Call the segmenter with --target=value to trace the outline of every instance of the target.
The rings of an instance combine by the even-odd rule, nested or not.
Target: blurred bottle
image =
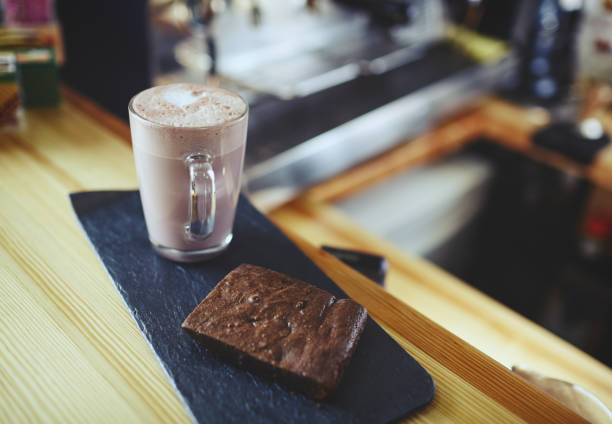
[[[520,71],[519,89],[533,101],[551,104],[565,99],[574,80],[576,42],[582,10],[582,0],[541,0],[533,1],[529,0],[522,2],[517,18],[513,37],[522,60]]]
[[[579,39],[579,70],[581,77],[585,78],[598,80],[604,82],[612,83],[612,0],[586,0],[584,10],[584,16],[581,33]]]
[[[23,124],[23,118],[22,103],[20,94],[18,73],[15,54],[11,52],[0,52],[0,132],[17,129]]]
[[[606,256],[610,236],[612,233],[612,224],[607,217],[598,215],[589,215],[584,219],[582,231],[579,242],[579,250],[583,258],[592,261],[596,261],[603,260]]]
[[[4,24],[10,26],[31,25],[50,23],[54,18],[54,4],[53,0],[2,0],[1,4],[3,11]]]
[[[582,258],[590,262],[594,262],[607,263],[608,267],[611,265],[610,259],[612,258],[612,192],[596,186],[591,192],[588,197],[581,224],[578,229],[579,233],[579,251]]]
[[[584,10],[584,17],[578,43],[579,57],[579,77],[582,101],[581,119],[586,119],[597,115],[597,111],[612,106],[612,0],[586,0]]]

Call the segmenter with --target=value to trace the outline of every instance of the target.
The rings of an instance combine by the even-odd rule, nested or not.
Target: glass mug
[[[246,142],[248,115],[248,105],[238,95],[222,89],[190,84],[175,84],[147,89],[131,99],[129,106],[129,116],[135,162],[144,214],[150,241],[157,252],[164,257],[181,262],[193,262],[212,258],[226,249],[232,239],[232,228],[239,194]],[[216,105],[225,108],[226,115],[220,122],[197,115],[197,111],[191,114],[189,122],[168,122],[167,114],[155,109],[160,97],[167,106],[167,99],[173,102],[169,108],[188,110],[190,100],[199,99],[213,95],[228,96],[241,103],[237,113],[232,114],[230,106]],[[139,99],[144,97],[148,99],[139,104]]]

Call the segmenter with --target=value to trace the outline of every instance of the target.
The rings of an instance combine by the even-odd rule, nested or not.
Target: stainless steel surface
[[[214,63],[223,83],[233,85],[242,92],[250,91],[249,99],[264,94],[284,99],[306,96],[354,79],[361,75],[386,72],[417,58],[422,47],[442,38],[444,34],[443,6],[440,0],[413,0],[416,15],[410,23],[389,28],[373,25],[371,18],[365,11],[341,6],[331,1],[318,1],[315,8],[306,7],[303,3],[262,0],[257,3],[261,14],[260,22],[255,25],[249,17],[250,10],[239,3],[234,4],[223,13],[218,14],[206,33],[194,31],[192,35],[178,43],[175,48],[175,59],[185,70],[182,76],[202,79],[210,69],[212,62],[205,38],[213,34],[218,55]]]
[[[466,154],[462,156],[449,156],[419,167],[407,169],[380,182],[371,185],[334,203],[337,208],[361,228],[406,250],[421,256],[427,256],[453,237],[472,220],[483,207],[493,170],[489,162],[475,155]]]
[[[260,207],[267,208],[285,202],[304,188],[325,180],[414,136],[430,128],[436,121],[466,106],[484,94],[493,90],[504,80],[505,76],[513,72],[518,62],[512,54],[494,63],[479,65],[420,89],[317,136],[269,159],[248,167],[245,171],[245,187],[250,196]]]

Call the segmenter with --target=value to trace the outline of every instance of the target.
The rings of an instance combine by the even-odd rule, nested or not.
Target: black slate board
[[[249,263],[270,268],[308,282],[343,298],[347,295],[332,281],[279,230],[242,197],[239,202],[234,231],[234,239],[226,252],[211,261],[195,264],[177,264],[155,254],[148,240],[138,192],[134,191],[73,193],[70,197],[77,217],[133,316],[194,418],[198,422],[335,422],[386,422],[394,420],[430,402],[435,390],[430,375],[370,318],[337,394],[330,400],[318,403],[299,394],[291,393],[275,383],[228,365],[202,348],[180,329],[181,322],[209,292],[224,275],[241,263]]]

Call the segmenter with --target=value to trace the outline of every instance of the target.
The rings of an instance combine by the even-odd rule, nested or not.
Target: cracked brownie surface
[[[210,293],[185,320],[182,327],[202,344],[237,365],[259,374],[267,376],[316,399],[322,399],[334,392],[340,381],[365,325],[367,314],[366,309],[349,299],[337,299],[327,292],[311,285],[272,270],[252,265],[242,264],[224,277]]]

